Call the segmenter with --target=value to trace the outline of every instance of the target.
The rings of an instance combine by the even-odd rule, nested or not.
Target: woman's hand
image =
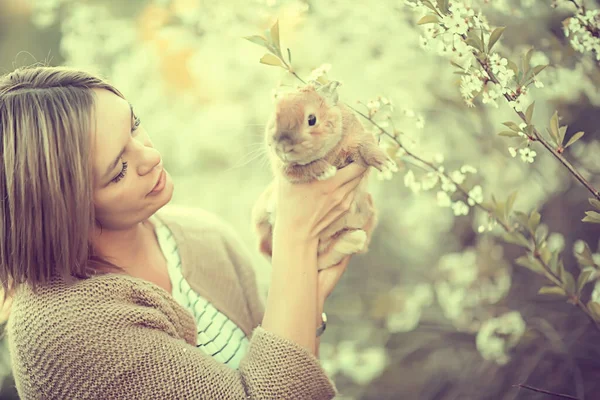
[[[340,263],[322,270],[318,272],[318,282],[317,293],[319,310],[322,312],[325,301],[330,295],[345,271],[352,255],[348,255],[341,260]]]
[[[348,211],[354,198],[355,189],[360,183],[367,168],[356,163],[352,163],[338,171],[333,177],[323,181],[313,181],[306,183],[291,183],[281,176],[275,176],[275,188],[277,205],[274,229],[288,236],[292,236],[297,240],[315,240],[324,229]]]
[[[353,254],[350,254],[342,259],[338,264],[319,271],[318,274],[318,281],[317,294],[318,306],[321,313],[323,310],[325,301],[329,296],[339,281],[341,277],[346,270],[348,264]],[[374,217],[372,215],[362,228],[365,229],[372,223]],[[330,246],[331,250],[334,246]]]

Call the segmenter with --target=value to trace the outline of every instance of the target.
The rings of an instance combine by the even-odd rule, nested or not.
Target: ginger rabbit
[[[325,85],[313,81],[295,91],[277,97],[274,112],[270,115],[265,131],[265,142],[273,173],[282,175],[291,182],[302,183],[316,179],[321,180],[330,178],[340,169],[355,161],[364,166],[372,166],[383,172],[387,170],[397,171],[396,165],[379,146],[373,134],[366,131],[351,109],[338,101],[337,82],[333,81]],[[369,169],[356,189],[355,198],[347,214],[332,224],[320,234],[317,259],[319,270],[338,264],[346,255],[367,252],[373,231],[378,223],[377,214],[372,198],[366,189]],[[258,199],[252,211],[252,222],[259,238],[259,251],[270,258],[272,254],[272,227],[275,222],[275,197],[272,192],[275,182],[271,182]]]

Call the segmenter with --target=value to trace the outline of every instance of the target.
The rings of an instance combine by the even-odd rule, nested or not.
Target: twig
[[[581,400],[577,397],[571,396],[571,395],[556,393],[542,389],[536,388],[532,386],[524,384],[518,384],[512,386],[515,387],[524,388],[533,391],[550,395],[557,397],[576,400]]]
[[[556,159],[564,165],[575,178],[589,190],[596,199],[600,200],[600,192],[593,187],[576,169],[571,163],[567,160],[555,149],[546,141],[538,130],[534,128],[533,132],[535,139],[541,143]],[[475,56],[478,62],[490,78],[490,80],[496,84],[500,84],[499,81],[492,72],[490,67],[482,60]],[[515,100],[518,96],[517,94],[513,95],[505,92],[504,97],[509,101]],[[527,119],[523,112],[517,111],[515,110],[518,116],[527,124]],[[467,39],[465,35],[462,35],[463,39]]]
[[[408,156],[430,168],[432,171],[442,175],[454,184],[461,193],[466,196],[467,199],[471,198],[473,200],[465,189],[456,182],[448,175],[438,170],[435,166],[409,151],[396,137],[388,132],[370,117],[348,104],[345,105],[351,109],[374,125],[376,127],[383,133],[394,141]],[[288,64],[284,62],[290,73],[303,83],[306,83]],[[498,221],[508,233],[514,230],[502,221],[498,220]],[[477,207],[490,214],[492,210],[489,210],[482,205],[476,202],[474,202]]]
[[[544,262],[537,248],[535,248],[533,252],[534,257],[541,263],[546,273],[547,278],[551,281],[556,285],[560,287],[564,290],[571,301],[581,309],[594,324],[597,329],[600,330],[600,323],[597,322],[594,317],[583,302],[579,298],[576,293],[571,293],[567,292],[566,287],[563,286],[559,277],[553,272],[548,264]]]
[[[544,318],[533,318],[529,321],[533,324],[538,325],[537,329],[542,335],[546,337],[552,346],[556,345],[558,351],[564,354],[573,371],[574,380],[576,395],[577,396],[584,400],[585,396],[581,371],[576,362],[572,354],[569,353],[569,348],[565,342],[564,338],[560,336],[556,329]]]

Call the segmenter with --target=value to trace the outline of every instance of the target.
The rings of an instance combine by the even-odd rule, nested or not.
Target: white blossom
[[[455,183],[459,185],[461,184],[465,181],[466,177],[461,171],[457,170],[450,172],[450,177]]]
[[[404,178],[404,182],[405,186],[409,188],[412,192],[416,193],[420,191],[421,187],[420,183],[416,181],[414,174],[412,170],[410,170],[405,174]]]
[[[440,207],[449,207],[452,203],[450,196],[444,191],[438,191],[437,194],[437,202]]]
[[[454,193],[457,189],[455,184],[450,180],[444,177],[441,177],[442,181],[442,183],[441,187],[443,191],[450,193]]]
[[[421,181],[421,186],[424,191],[429,190],[435,187],[439,181],[439,177],[437,173],[433,172],[428,172],[423,178]]]
[[[477,173],[477,169],[474,167],[470,165],[463,165],[460,169],[461,172],[465,174],[468,173],[473,173],[473,174]]]
[[[419,115],[416,119],[416,127],[419,129],[423,129],[425,125],[425,121],[423,117],[424,116]]]
[[[512,311],[495,318],[489,319],[483,323],[476,337],[476,347],[484,359],[496,362],[501,365],[506,364],[510,358],[509,352],[518,344],[525,332],[525,322],[518,311]]]
[[[483,202],[483,196],[482,187],[479,185],[475,185],[468,193],[469,197],[468,199],[468,203],[470,206],[474,206],[475,204],[479,204]]]
[[[519,153],[522,161],[528,163],[533,163],[535,157],[537,153],[533,150],[532,151],[529,147],[523,149],[519,149]]]
[[[454,203],[453,203],[451,207],[452,207],[454,214],[454,215],[458,216],[463,215],[468,215],[469,211],[469,207],[462,201],[460,200]]]

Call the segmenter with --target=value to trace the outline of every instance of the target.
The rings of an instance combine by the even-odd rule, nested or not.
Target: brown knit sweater
[[[321,367],[318,359],[299,345],[260,327],[263,310],[248,252],[231,226],[211,213],[168,205],[155,214],[171,229],[179,246],[183,272],[191,287],[239,326],[251,340],[248,350],[237,371],[225,366],[196,348],[196,327],[192,316],[163,289],[152,283],[123,274],[112,273],[98,276],[69,285],[58,277],[35,295],[27,285],[19,288],[15,296],[7,328],[7,335],[17,390],[22,399],[317,399],[332,399],[338,392]]]

